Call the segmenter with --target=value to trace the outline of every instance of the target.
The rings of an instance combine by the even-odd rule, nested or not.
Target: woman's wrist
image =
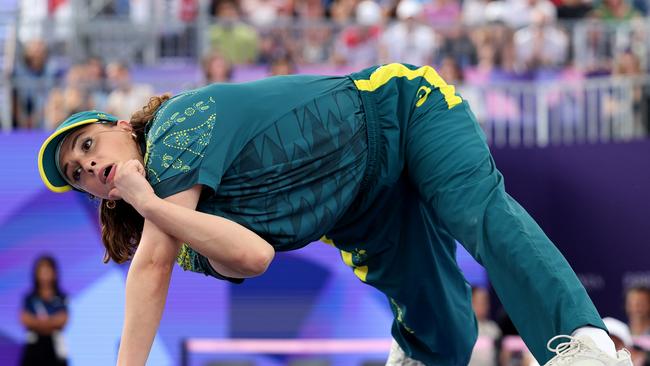
[[[150,219],[152,212],[156,211],[156,206],[163,200],[153,193],[151,193],[141,199],[139,203],[134,207],[140,214],[142,216],[146,219]]]

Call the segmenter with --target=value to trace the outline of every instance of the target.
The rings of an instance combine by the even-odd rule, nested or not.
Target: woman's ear
[[[130,122],[125,120],[119,120],[116,125],[126,131],[130,132],[133,131],[133,128]]]

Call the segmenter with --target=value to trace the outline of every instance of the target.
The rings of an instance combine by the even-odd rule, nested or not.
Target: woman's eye
[[[79,167],[73,171],[72,176],[72,177],[74,181],[78,181],[80,180],[81,168],[82,167]]]
[[[88,151],[92,145],[92,139],[88,138],[89,139],[84,140],[82,144],[82,150],[84,151]]]

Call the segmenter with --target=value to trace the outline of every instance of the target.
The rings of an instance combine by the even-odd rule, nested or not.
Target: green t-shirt
[[[148,130],[145,162],[149,180],[157,195],[164,198],[201,183],[205,188],[197,207],[199,211],[226,217],[247,227],[265,239],[279,251],[299,248],[319,238],[332,228],[355,198],[366,167],[367,145],[365,118],[357,89],[348,77],[285,76],[238,84],[215,84],[181,94],[167,101],[160,109]],[[190,253],[178,261],[184,263],[184,268],[194,270],[191,248],[185,247],[183,252]]]

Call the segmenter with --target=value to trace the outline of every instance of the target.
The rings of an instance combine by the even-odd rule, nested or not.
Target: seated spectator
[[[650,287],[642,286],[633,286],[626,291],[625,302],[625,310],[628,318],[628,322],[632,336],[646,336],[650,335]]]
[[[507,24],[514,29],[529,26],[538,19],[541,13],[545,19],[554,20],[557,18],[557,10],[554,4],[548,0],[506,0],[505,19]]]
[[[427,23],[436,28],[437,32],[444,32],[445,29],[460,23],[461,17],[461,5],[459,0],[431,0],[424,3],[424,16]]]
[[[576,27],[574,35],[579,41],[573,43],[573,61],[575,66],[587,76],[600,76],[607,75],[611,72],[613,52],[614,47],[611,33],[609,33],[607,25],[594,18],[590,18],[580,23],[580,28]]]
[[[531,25],[517,31],[514,35],[514,41],[516,53],[516,60],[518,69],[522,71],[535,71],[541,68],[557,68],[563,66],[567,59],[569,40],[566,34],[555,25],[555,18],[549,18],[546,13],[536,10],[533,14],[533,20]]]
[[[214,14],[217,18],[216,23],[210,26],[209,33],[211,48],[221,53],[226,60],[234,65],[247,64],[251,63],[257,59],[259,48],[259,42],[257,30],[242,21],[238,3],[234,0],[221,0],[214,3]]]
[[[479,122],[483,122],[485,118],[485,107],[478,88],[474,85],[470,85],[465,83],[463,71],[457,61],[452,57],[448,56],[443,58],[438,67],[437,70],[440,76],[445,80],[447,84],[454,86],[458,94],[471,105],[474,114]]]
[[[486,25],[488,21],[487,16],[487,7],[491,0],[464,0],[462,4],[461,18],[462,24],[468,27],[473,27]]]
[[[276,26],[264,31],[260,33],[260,40],[257,61],[258,64],[268,65],[271,62],[276,58],[288,54],[292,55],[296,53],[297,43],[294,36],[294,30],[289,26]]]
[[[154,96],[154,91],[153,87],[147,84],[134,84],[131,79],[130,72],[128,68],[124,63],[114,62],[107,65],[107,72],[108,82],[112,89],[108,97],[107,106],[107,112],[119,117],[117,118],[128,120],[133,113],[146,105],[150,97]]]
[[[331,5],[329,9],[330,17],[336,24],[341,25],[347,25],[350,23],[354,22],[355,11],[358,1],[359,0],[334,0]]]
[[[269,26],[276,22],[281,16],[282,9],[288,6],[288,1],[257,0],[241,0],[240,3],[243,16],[257,27],[264,27]]]
[[[371,0],[363,0],[356,6],[356,24],[346,27],[339,35],[335,43],[332,61],[337,65],[343,65],[351,67],[367,67],[377,62],[379,56],[378,49],[383,21],[383,11],[377,3]]]
[[[220,82],[229,82],[232,80],[233,72],[233,67],[228,61],[217,52],[213,51],[204,57],[201,64],[204,77],[204,85]]]
[[[291,75],[296,73],[296,67],[293,61],[287,56],[283,57],[279,57],[273,60],[270,64],[269,70],[271,76],[284,75]]]
[[[497,324],[489,318],[490,308],[490,299],[488,290],[480,287],[472,287],[472,305],[478,324],[478,337],[486,339],[490,341],[494,345],[501,336],[501,331]],[[476,348],[470,359],[469,366],[495,366],[497,361],[495,347],[486,347],[484,348]]]
[[[434,54],[438,43],[436,35],[431,27],[420,23],[421,20],[423,7],[417,0],[403,0],[398,4],[396,12],[398,20],[387,28],[381,37],[380,44],[380,63],[402,62],[417,65],[428,65],[432,64]]]
[[[591,16],[595,18],[607,21],[620,21],[629,20],[640,17],[641,15],[633,6],[629,4],[627,0],[603,0],[601,4],[592,11]]]
[[[23,48],[22,55],[16,63],[12,77],[13,91],[13,123],[14,127],[23,128],[34,128],[43,126],[43,118],[44,108],[49,90],[54,86],[57,75],[56,65],[50,60],[47,46],[45,42],[41,39],[28,41]]]
[[[71,67],[66,75],[65,84],[61,87],[53,88],[50,92],[47,99],[44,116],[44,126],[48,129],[55,129],[60,122],[64,120],[70,115],[81,111],[95,108],[91,93],[89,91],[87,81],[87,70],[85,64],[78,64]]]
[[[95,108],[99,110],[105,110],[109,91],[107,86],[105,65],[102,59],[95,56],[90,56],[85,63],[86,72],[85,85],[92,99]]]
[[[66,296],[61,290],[59,284],[59,276],[56,263],[53,257],[43,256],[35,261],[32,274],[33,278],[33,286],[31,292],[25,296],[20,318],[21,322],[28,332],[27,342],[22,357],[21,366],[67,366],[67,358],[65,346],[61,332],[68,320],[68,316]]]
[[[449,29],[442,39],[442,43],[437,52],[438,59],[433,63],[440,63],[440,60],[447,58],[452,58],[457,61],[462,69],[476,64],[477,60],[477,54],[476,47],[469,35],[467,28],[459,24]]]
[[[96,107],[94,103],[93,96],[89,88],[89,83],[88,70],[86,64],[77,64],[70,67],[65,75],[65,79],[63,84],[52,89],[48,96],[45,108],[44,117],[44,127],[48,129],[55,129],[59,123],[71,114]]]
[[[317,23],[307,24],[304,30],[304,34],[299,40],[300,43],[298,47],[298,61],[303,63],[312,64],[317,64],[324,63],[328,60],[330,52],[332,52],[332,28],[329,24]]]

